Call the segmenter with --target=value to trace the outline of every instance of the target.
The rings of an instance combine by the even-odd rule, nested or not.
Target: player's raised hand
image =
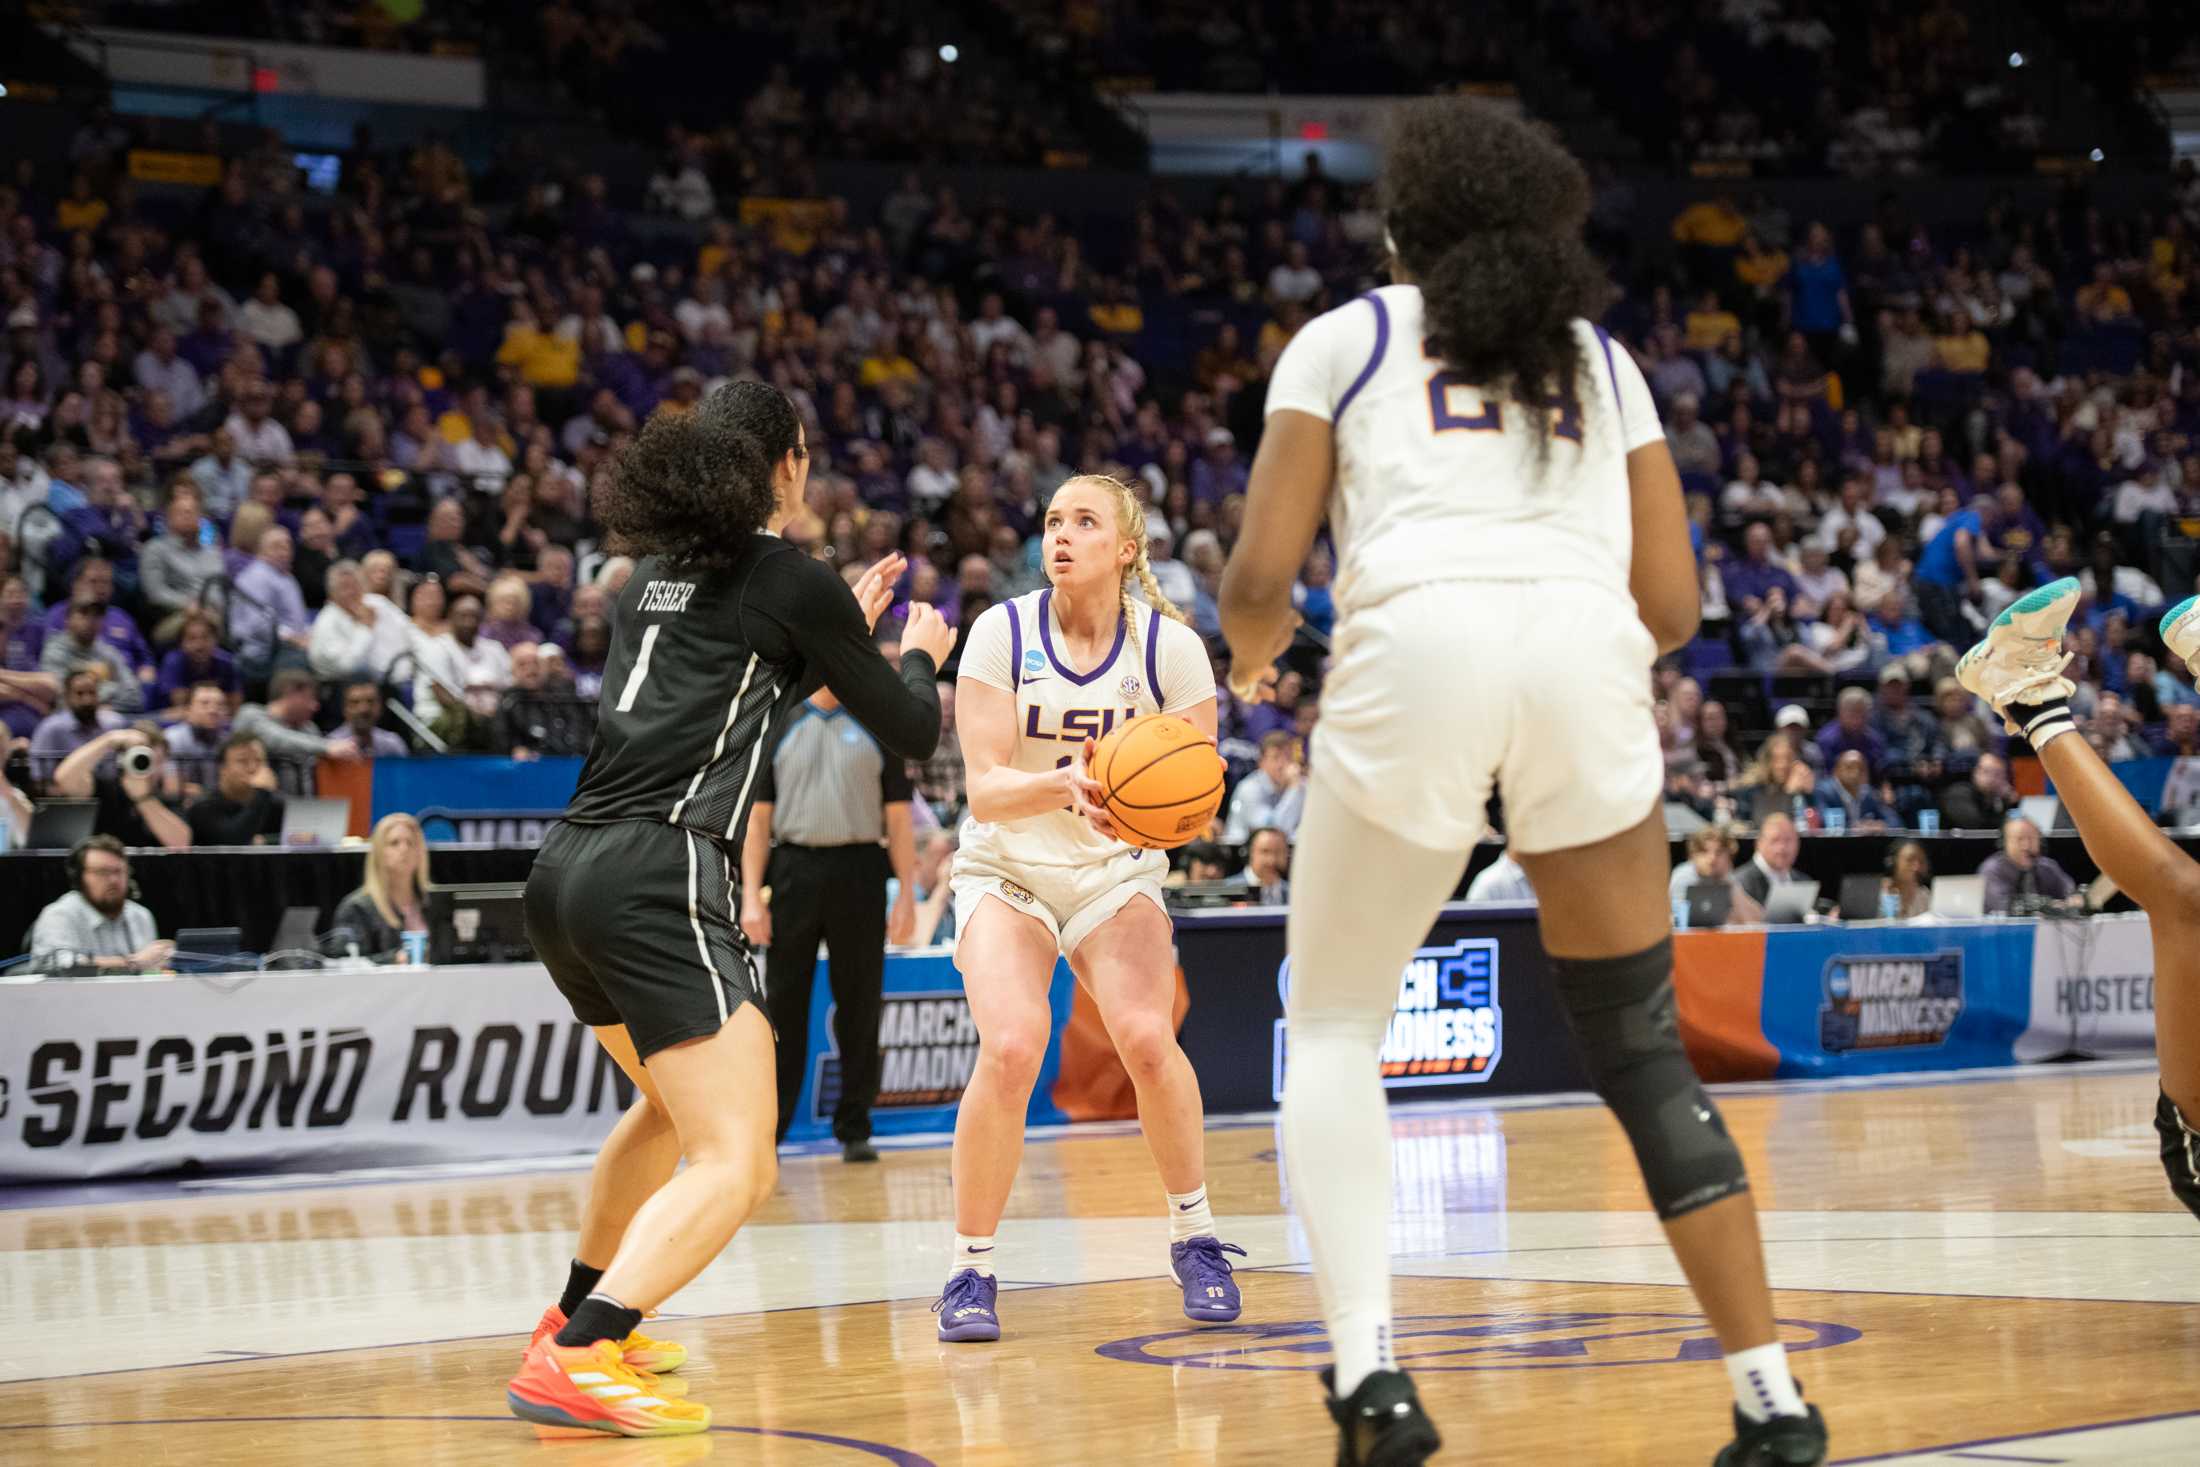
[[[864,614],[867,627],[875,630],[880,617],[892,602],[894,590],[906,566],[906,556],[894,551],[867,568],[851,588]]]
[[[905,654],[910,651],[921,651],[930,655],[936,668],[942,666],[955,644],[957,633],[936,608],[927,603],[912,603],[901,637],[901,646]]]

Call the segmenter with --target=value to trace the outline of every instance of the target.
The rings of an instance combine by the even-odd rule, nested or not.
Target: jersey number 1
[[[648,671],[653,648],[662,627],[662,623],[650,625],[645,631],[635,663],[621,691],[615,711],[625,713],[631,710]]]

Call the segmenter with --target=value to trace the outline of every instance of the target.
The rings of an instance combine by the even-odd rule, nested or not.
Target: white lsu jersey
[[[1147,714],[1183,712],[1217,696],[1214,676],[1203,642],[1194,630],[1140,603],[1132,619],[1119,619],[1114,647],[1098,666],[1080,676],[1061,657],[1062,633],[1053,616],[1051,587],[988,608],[971,628],[958,675],[1005,690],[1014,696],[1017,733],[1011,767],[1036,774],[1051,771],[1080,756],[1085,739],[1098,740],[1123,723]],[[992,867],[1084,866],[1133,849],[1100,836],[1087,822],[1066,809],[996,824],[966,818],[961,830],[958,862],[975,861]],[[1164,869],[1167,857],[1147,852]]]
[[[1370,293],[1310,321],[1288,344],[1273,371],[1265,411],[1302,411],[1332,423],[1337,467],[1328,517],[1339,550],[1334,595],[1340,613],[1377,604],[1408,588],[1438,580],[1592,580],[1628,596],[1632,545],[1627,453],[1664,436],[1648,386],[1627,352],[1585,319],[1572,323],[1580,354],[1576,398],[1535,413],[1484,395],[1426,352],[1423,301],[1418,286],[1392,285]],[[1537,460],[1536,438],[1548,438],[1548,459]]]

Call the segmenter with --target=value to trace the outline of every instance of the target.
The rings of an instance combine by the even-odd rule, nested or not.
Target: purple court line
[[[332,1415],[204,1417],[17,1424],[0,1424],[0,1432],[73,1430],[147,1426],[160,1427],[210,1425],[312,1423],[396,1423],[403,1422],[512,1424],[517,1418],[506,1416],[466,1415],[374,1415],[344,1414]],[[737,1426],[711,1426],[710,1432],[799,1440],[846,1448],[876,1457],[900,1467],[938,1467],[931,1459],[905,1449],[856,1439],[806,1431]]]
[[[2120,1419],[1932,1446],[1903,1449],[1864,1457],[1841,1459],[1828,1467],[1860,1467],[1864,1464],[1897,1461],[1904,1458],[1936,1452],[1952,1455],[1970,1448],[2016,1443],[2039,1442],[2056,1437],[2122,1427],[2146,1425],[2200,1417],[2200,1409]],[[2052,1461],[2057,1459],[2006,1458],[2000,1460]]]
[[[1959,1451],[1945,1453],[1944,1455],[1972,1460],[2042,1464],[2064,1464],[2069,1459],[2053,1459],[2005,1454]]]

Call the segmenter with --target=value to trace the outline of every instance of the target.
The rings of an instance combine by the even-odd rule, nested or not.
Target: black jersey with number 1
[[[813,692],[826,685],[894,756],[923,760],[936,749],[941,721],[933,661],[923,652],[905,652],[899,674],[881,655],[852,593],[836,573],[772,534],[757,533],[730,569],[687,574],[654,557],[640,560],[617,602],[595,737],[565,819],[580,825],[636,820],[667,822],[739,847],[760,765],[769,753],[772,732]]]

